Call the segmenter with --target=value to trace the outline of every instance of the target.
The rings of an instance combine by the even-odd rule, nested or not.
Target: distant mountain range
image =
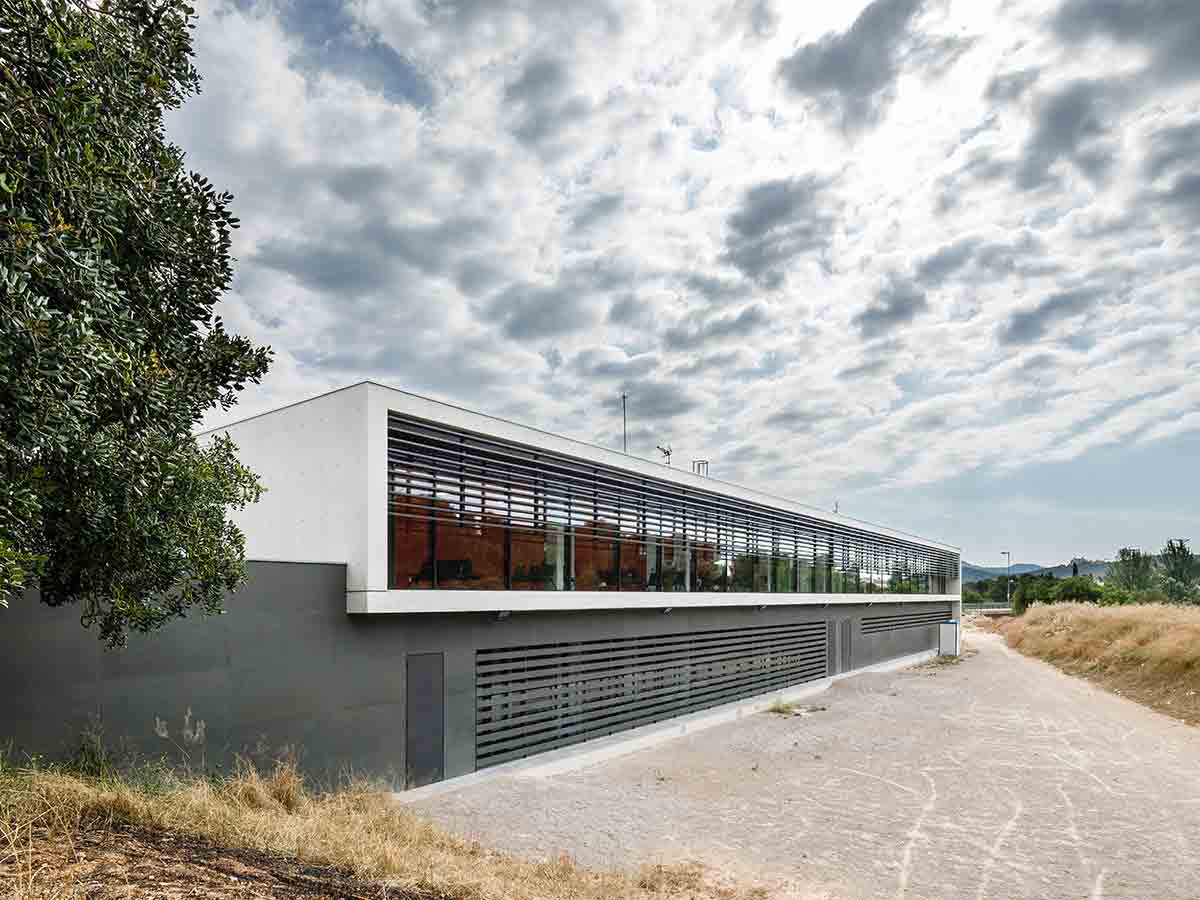
[[[1004,566],[988,567],[971,564],[964,561],[962,565],[962,578],[964,585],[1001,576],[1009,572],[1014,576],[1029,573],[1033,574],[1050,573],[1059,578],[1070,577],[1072,570],[1072,563],[1053,566],[1013,563],[1011,570]],[[1077,559],[1079,574],[1101,577],[1107,574],[1109,562],[1100,560]]]

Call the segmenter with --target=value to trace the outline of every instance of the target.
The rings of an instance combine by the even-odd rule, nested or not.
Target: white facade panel
[[[352,612],[391,613],[522,612],[564,610],[711,608],[725,607],[818,606],[849,605],[868,606],[901,603],[939,602],[952,604],[956,597],[944,594],[845,594],[781,593],[590,591],[490,591],[421,589],[371,592],[360,609],[347,609]]]
[[[232,519],[246,535],[248,559],[347,563],[348,590],[367,588],[371,540],[368,532],[369,474],[372,470],[368,454],[368,386],[357,385],[201,434],[200,441],[216,434],[228,434],[238,447],[238,458],[258,475],[267,489],[258,503],[232,513]],[[386,449],[375,465],[384,470]],[[381,514],[378,528],[381,540],[385,523]]]

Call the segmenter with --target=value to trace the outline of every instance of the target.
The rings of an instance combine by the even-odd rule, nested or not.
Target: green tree
[[[1196,601],[1200,595],[1200,562],[1188,546],[1188,540],[1183,539],[1168,540],[1160,555],[1158,573],[1159,586],[1172,602],[1183,602]]]
[[[83,0],[0,0],[0,407],[0,598],[36,585],[49,605],[81,603],[83,623],[117,646],[129,630],[150,631],[193,607],[219,612],[224,594],[244,579],[244,541],[225,511],[257,499],[262,488],[225,439],[201,446],[191,434],[208,409],[232,406],[237,392],[266,373],[270,352],[226,331],[213,307],[231,282],[231,198],[185,168],[183,152],[164,138],[163,115],[198,90],[200,80],[191,62],[191,9],[179,0],[108,0],[93,7]]]
[[[1155,562],[1152,556],[1134,548],[1121,548],[1118,553],[1118,557],[1109,567],[1107,582],[1124,591],[1136,592],[1150,589],[1154,584]]]
[[[1096,603],[1102,598],[1102,591],[1092,578],[1085,576],[1075,576],[1059,581],[1054,590],[1054,602],[1071,603]]]

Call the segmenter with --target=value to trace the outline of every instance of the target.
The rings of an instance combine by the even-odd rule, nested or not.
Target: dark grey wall
[[[188,761],[197,767],[228,767],[237,753],[266,761],[291,748],[310,777],[326,782],[349,770],[402,782],[405,769],[405,677],[407,653],[444,653],[445,776],[474,771],[475,706],[474,651],[482,648],[844,618],[852,619],[851,667],[855,668],[937,647],[937,627],[914,628],[863,636],[858,623],[867,606],[676,609],[668,616],[659,609],[590,612],[516,613],[502,620],[491,614],[348,616],[345,611],[345,567],[337,565],[250,562],[247,586],[227,600],[225,616],[176,621],[154,636],[131,635],[128,649],[110,652],[80,627],[77,608],[50,609],[30,594],[0,614],[0,744],[11,742],[13,752],[65,757],[77,748],[82,730],[98,717],[108,743],[131,753]],[[870,613],[929,609],[929,604],[888,604],[871,606]]]

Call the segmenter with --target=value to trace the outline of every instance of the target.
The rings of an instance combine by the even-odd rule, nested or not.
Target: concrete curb
[[[641,750],[658,746],[668,741],[765,711],[775,701],[796,702],[821,693],[838,681],[871,672],[891,672],[927,661],[937,656],[937,651],[929,650],[798,685],[647,725],[503,764],[410,790],[393,793],[393,799],[403,803],[415,803],[503,777],[542,778],[569,773]]]

